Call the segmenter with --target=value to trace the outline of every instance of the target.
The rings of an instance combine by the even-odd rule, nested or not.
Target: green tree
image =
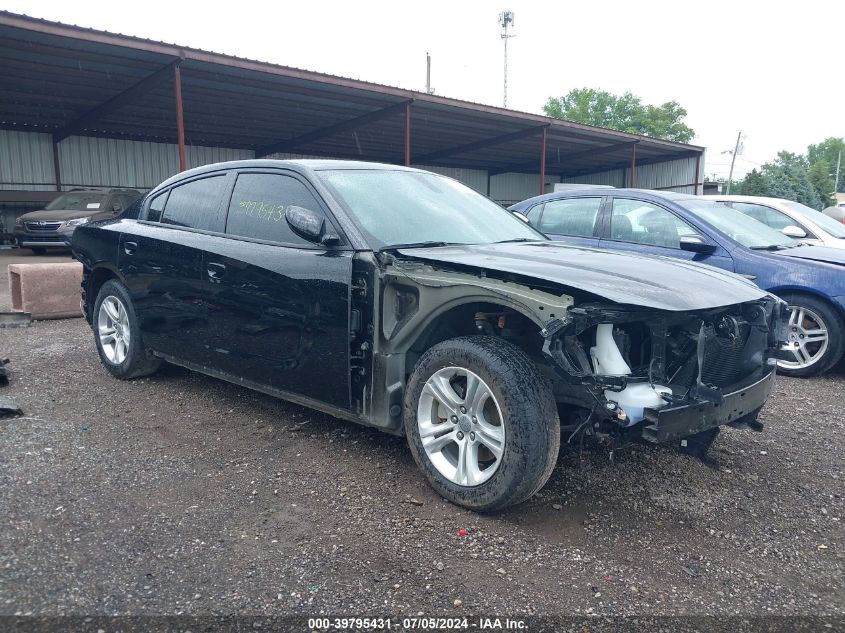
[[[732,192],[739,195],[762,196],[768,195],[768,182],[766,178],[761,172],[756,169],[752,169],[752,171],[746,174],[745,178],[737,186],[732,183]]]
[[[831,206],[836,203],[832,195],[835,186],[834,179],[830,176],[831,168],[826,159],[821,159],[811,164],[808,171],[809,180],[821,200],[824,207]]]
[[[833,173],[836,169],[838,157],[841,151],[842,159],[842,164],[840,167],[840,173],[838,191],[845,192],[845,139],[833,137],[829,137],[820,143],[809,146],[807,155],[809,163],[812,166],[821,161],[826,161],[829,169],[828,174]],[[833,182],[831,182],[831,187],[827,193],[833,192]]]
[[[682,121],[688,112],[678,103],[671,101],[658,106],[643,104],[641,99],[628,91],[620,96],[601,90],[583,88],[570,91],[567,95],[557,98],[550,97],[544,107],[545,114],[551,117],[673,141],[687,143],[694,137],[694,131]]]
[[[782,150],[775,161],[762,165],[759,171],[755,169],[748,173],[738,188],[732,189],[732,193],[736,192],[743,195],[752,195],[774,197],[796,201],[818,210],[823,209],[823,202],[811,178],[810,168],[806,157]]]

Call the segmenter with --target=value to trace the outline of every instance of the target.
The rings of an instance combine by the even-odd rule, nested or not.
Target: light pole
[[[504,60],[503,107],[507,108],[507,72],[508,68],[507,51],[508,39],[516,35],[509,32],[509,28],[514,25],[514,13],[511,11],[504,11],[499,14],[499,23],[501,27],[501,35],[504,45]]]

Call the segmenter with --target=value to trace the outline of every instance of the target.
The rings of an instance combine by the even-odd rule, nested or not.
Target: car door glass
[[[146,220],[154,222],[160,222],[162,213],[165,207],[169,193],[169,191],[160,194],[153,198],[149,205],[146,215]]]
[[[764,223],[777,230],[781,230],[787,226],[797,226],[798,224],[795,220],[784,214],[766,206],[750,203],[734,202],[733,207],[746,215]]]
[[[525,214],[528,219],[530,224],[535,227],[538,225],[539,219],[544,206],[543,204],[538,204],[534,206]]]
[[[184,227],[205,230],[216,230],[217,218],[217,212],[226,179],[224,175],[220,174],[192,181],[173,188],[166,202],[161,219],[162,223]]]
[[[322,214],[321,206],[305,185],[294,177],[280,174],[252,173],[243,173],[238,176],[230,203],[227,219],[226,234],[296,245],[309,245],[310,243],[297,235],[291,230],[285,218],[286,210],[291,206],[298,206]]]
[[[641,244],[673,248],[680,248],[680,237],[698,234],[695,230],[689,225],[664,208],[645,201],[618,198],[613,200],[610,231],[611,239]]]
[[[602,198],[598,197],[591,198],[563,199],[546,202],[543,209],[538,228],[545,233],[572,236],[593,237],[595,224],[601,204]]]

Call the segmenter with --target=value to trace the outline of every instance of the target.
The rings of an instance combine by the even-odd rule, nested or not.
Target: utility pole
[[[730,195],[734,166],[737,153],[739,153],[742,133],[741,129],[738,133],[736,142],[735,147],[733,151],[728,150],[722,153],[732,153],[732,158],[727,186],[726,195]]]
[[[509,27],[514,26],[514,13],[511,11],[504,11],[499,14],[499,23],[501,26],[501,35],[504,45],[504,58],[503,107],[507,108],[507,74],[508,66],[507,51],[508,39],[516,35],[509,32]]]
[[[838,187],[840,171],[841,159],[842,151],[841,153],[841,149],[838,154],[837,164],[835,177],[834,196],[838,191]]]

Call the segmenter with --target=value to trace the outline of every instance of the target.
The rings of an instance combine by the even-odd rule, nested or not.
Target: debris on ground
[[[0,328],[29,327],[32,322],[32,317],[31,313],[25,312],[12,312],[2,311],[0,314]]]
[[[0,396],[0,418],[17,416],[23,413],[19,405],[8,396]]]

